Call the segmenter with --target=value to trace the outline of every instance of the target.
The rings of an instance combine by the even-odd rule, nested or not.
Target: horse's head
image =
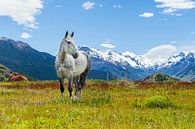
[[[74,36],[74,32],[72,32],[70,36],[68,33],[68,31],[67,31],[64,38],[62,42],[63,42],[64,46],[63,44],[64,50],[67,54],[74,56],[72,57],[76,59],[78,56],[78,51],[75,44],[73,37]]]

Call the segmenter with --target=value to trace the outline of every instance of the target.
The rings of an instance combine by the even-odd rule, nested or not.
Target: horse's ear
[[[72,32],[71,37],[75,36],[74,35],[74,32]]]
[[[65,38],[68,36],[68,31],[66,31]]]

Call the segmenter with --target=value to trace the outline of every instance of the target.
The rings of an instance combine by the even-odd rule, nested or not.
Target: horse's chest
[[[69,70],[73,70],[74,68],[74,63],[72,62],[65,62],[61,64],[61,68],[62,67],[65,69]]]
[[[64,63],[60,64],[60,66],[58,70],[59,74],[61,74],[63,76],[67,76],[68,77],[72,75],[75,68],[75,67],[74,63],[70,62],[62,62]]]

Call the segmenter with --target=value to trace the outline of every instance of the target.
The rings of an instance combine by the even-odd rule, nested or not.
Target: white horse
[[[83,53],[85,52],[78,51],[76,47],[75,48],[75,43],[73,39],[74,31],[70,36],[68,33],[68,31],[67,31],[61,43],[60,48],[55,61],[55,66],[59,82],[60,82],[60,85],[61,95],[64,96],[64,79],[67,78],[68,80],[68,89],[70,96],[71,99],[72,97],[72,84],[74,83],[76,87],[75,96],[75,100],[78,96],[78,91],[80,91],[80,98],[81,96],[81,89],[84,87],[88,72],[89,72],[91,64],[90,60],[87,54]]]

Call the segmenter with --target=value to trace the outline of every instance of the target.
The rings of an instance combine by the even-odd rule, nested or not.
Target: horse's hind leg
[[[72,83],[73,79],[72,78],[68,80],[68,89],[70,97],[71,99],[72,95]]]
[[[84,88],[87,76],[87,71],[86,71],[80,75],[79,84],[80,99],[82,96],[82,89]]]
[[[74,98],[75,97],[76,100],[78,96],[79,86],[78,77],[77,77],[73,79],[73,81],[76,87],[75,94]]]
[[[64,97],[64,79],[60,78],[59,79],[60,84],[61,96]]]

